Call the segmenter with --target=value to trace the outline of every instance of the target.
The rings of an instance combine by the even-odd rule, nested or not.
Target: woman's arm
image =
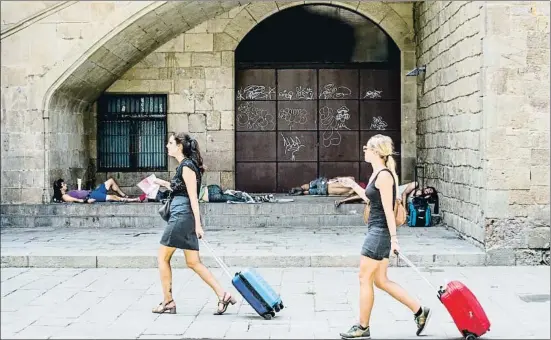
[[[86,202],[82,199],[78,199],[68,195],[69,194],[65,194],[61,196],[64,202],[72,202],[83,203]]]
[[[359,201],[363,200],[358,194],[352,196],[338,201],[340,205],[341,204],[348,202],[355,201]]]
[[[397,242],[396,229],[396,222],[394,214],[393,187],[394,179],[390,172],[386,171],[382,171],[377,178],[375,185],[379,190],[381,197],[382,203],[386,218],[387,225],[393,242]]]
[[[171,190],[171,186],[170,182],[157,178],[154,181],[154,183],[167,188],[170,190]]]
[[[342,177],[337,180],[342,184],[342,185],[353,189],[357,196],[358,195],[364,202],[368,203],[369,201],[365,193],[365,189],[364,189],[352,179],[349,177]]]
[[[202,229],[200,215],[199,204],[197,194],[197,187],[196,176],[195,172],[188,167],[184,165],[182,172],[182,177],[185,183],[189,197],[192,210],[194,215],[196,232],[202,234]]]

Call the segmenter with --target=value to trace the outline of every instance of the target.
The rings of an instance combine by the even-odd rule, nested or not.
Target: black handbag
[[[161,207],[158,212],[163,220],[168,222],[168,221],[170,217],[170,207],[172,199],[170,192],[169,195],[165,202]]]

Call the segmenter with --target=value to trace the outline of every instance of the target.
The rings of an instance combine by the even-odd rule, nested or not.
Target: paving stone
[[[173,294],[178,307],[177,315],[157,315],[150,311],[161,299],[160,285],[157,291],[148,293],[149,288],[126,290],[121,282],[143,280],[153,285],[158,284],[158,271],[154,269],[85,269],[74,276],[62,275],[60,285],[53,287],[47,279],[54,278],[55,270],[31,269],[17,273],[13,268],[2,268],[14,279],[20,278],[21,282],[34,282],[35,289],[19,288],[2,299],[1,325],[3,338],[112,338],[213,338],[217,339],[320,338],[338,338],[338,333],[347,330],[358,318],[359,293],[358,268],[259,268],[262,274],[278,282],[285,308],[270,321],[260,318],[239,295],[238,304],[230,307],[224,316],[211,315],[216,306],[216,298],[210,288],[189,269],[174,269],[174,277],[181,288]],[[550,273],[547,267],[433,267],[423,271],[429,281],[436,285],[446,279],[451,280],[458,279],[466,284],[480,300],[492,323],[491,330],[485,338],[511,338],[511,334],[520,338],[549,338],[550,303],[549,296]],[[400,284],[412,295],[433,309],[434,314],[426,338],[431,339],[461,337],[450,316],[433,291],[411,268],[389,267],[389,278]],[[375,290],[375,302],[371,322],[373,338],[416,339],[412,312],[380,290]],[[212,272],[225,287],[230,281],[219,268]],[[77,279],[79,288],[71,288],[72,292],[66,293],[60,288]],[[103,290],[110,277],[114,285],[106,296]],[[523,313],[510,313],[511,308]],[[90,287],[102,289],[84,291]],[[513,332],[510,326],[518,325]],[[60,273],[72,273],[63,269]],[[41,296],[46,297],[37,304]]]
[[[67,267],[85,268],[89,267],[108,268],[157,268],[156,256],[163,228],[145,228],[110,228],[106,229],[72,228],[29,229],[21,228],[10,228],[1,230],[2,257],[20,256],[21,252],[26,252],[30,266],[52,267],[56,268]],[[206,228],[206,239],[229,267],[296,267],[355,267],[359,265],[361,245],[366,231],[365,227],[304,227],[282,229],[274,227],[231,229]],[[484,265],[486,257],[484,251],[456,237],[454,232],[441,227],[432,228],[400,228],[398,232],[403,253],[407,255],[413,263],[423,266],[472,266]],[[202,250],[202,261],[209,267],[219,267],[209,251]],[[185,260],[181,252],[176,252],[172,262],[173,268],[186,268]],[[63,285],[79,286],[79,272],[67,272],[75,276]],[[406,266],[405,262],[392,255],[391,265]],[[113,277],[106,280],[107,288],[112,284]],[[54,284],[56,279],[47,279]],[[65,242],[70,237],[71,243]],[[96,290],[97,282],[92,288]]]

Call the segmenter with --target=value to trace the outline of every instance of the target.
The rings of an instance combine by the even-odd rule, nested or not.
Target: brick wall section
[[[550,172],[550,108],[549,104],[550,48],[549,24],[550,6],[546,1],[518,2],[488,2],[486,4],[486,32],[484,41],[483,69],[485,74],[484,91],[484,127],[482,160],[485,171],[485,192],[483,198],[484,224],[486,231],[486,244],[489,254],[496,257],[505,257],[509,264],[538,264],[542,262],[542,254],[549,256],[550,222],[549,188]]]
[[[418,94],[417,129],[418,163],[425,166],[426,178],[426,185],[433,185],[440,193],[440,203],[444,222],[479,243],[484,243],[484,232],[482,218],[481,191],[484,186],[480,140],[482,125],[481,71],[483,27],[482,2],[448,1],[449,2],[431,1],[414,4],[414,12],[417,49],[417,65],[427,65],[426,74],[418,77],[417,90]]]
[[[198,140],[204,161],[208,168],[205,179],[207,184],[217,184],[233,189],[234,150],[233,115],[234,72],[233,65],[233,51],[237,45],[237,41],[223,31],[227,24],[242,8],[221,14],[215,19],[206,21],[183,34],[176,37],[145,57],[108,88],[105,92],[130,93],[168,93],[168,115],[167,119],[168,131],[179,131],[188,132]],[[139,179],[148,175],[144,173],[98,173],[97,178],[98,182],[110,176],[116,178],[128,191],[139,190],[135,185]],[[177,165],[171,157],[167,173],[155,173],[159,177],[167,179],[172,176]]]

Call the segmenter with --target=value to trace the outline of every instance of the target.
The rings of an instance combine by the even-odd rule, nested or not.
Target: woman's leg
[[[374,276],[377,269],[379,267],[380,261],[372,259],[366,256],[361,257],[359,277],[360,285],[360,316],[359,324],[352,326],[348,332],[339,334],[344,338],[351,339],[369,339],[370,337],[369,323],[374,301],[374,291],[373,287],[374,281]]]
[[[236,303],[236,299],[232,297],[230,293],[224,291],[223,289],[212,273],[209,270],[200,260],[198,251],[185,249],[184,253],[186,261],[186,265],[201,277],[201,279],[209,285],[213,290],[218,297],[219,300],[217,314],[223,314],[226,310],[229,303],[234,304]]]
[[[389,259],[383,259],[375,274],[374,281],[376,287],[386,292],[394,298],[409,308],[414,315],[414,319],[417,325],[417,335],[421,334],[425,328],[430,316],[430,308],[421,306],[419,302],[408,294],[401,286],[394,282],[389,280],[387,276],[387,272],[389,261]]]
[[[376,271],[380,264],[380,261],[375,260],[365,256],[362,256],[360,264],[360,271],[359,275],[360,285],[360,325],[365,328],[369,327],[369,323],[372,309],[374,301],[374,291],[373,287],[374,279],[374,275]]]
[[[107,190],[107,191],[112,190],[116,192],[122,197],[126,197],[127,195],[123,193],[120,189],[120,188],[116,182],[113,178],[109,178],[104,184]]]
[[[415,188],[417,184],[417,182],[411,182],[409,183],[408,183],[403,193],[402,194],[402,200],[403,204],[407,204],[407,198]]]
[[[163,294],[163,301],[156,307],[153,310],[154,313],[162,313],[166,312],[175,313],[176,311],[176,306],[173,300],[172,291],[172,273],[171,268],[170,261],[174,252],[176,248],[161,245],[158,252],[158,266],[160,275],[161,283]]]
[[[142,201],[138,198],[126,198],[120,197],[116,195],[106,195],[106,201],[113,201],[132,202],[139,202]]]
[[[385,258],[381,262],[379,267],[375,274],[374,281],[375,286],[380,289],[386,292],[394,298],[406,306],[415,314],[419,309],[421,307],[418,301],[411,297],[401,286],[394,282],[389,280],[387,276],[387,272],[389,261],[390,260]]]

